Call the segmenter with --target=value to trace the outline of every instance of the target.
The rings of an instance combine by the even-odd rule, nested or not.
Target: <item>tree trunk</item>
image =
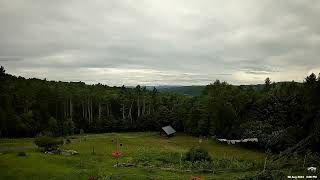
[[[100,122],[101,119],[101,106],[99,102],[99,115],[98,118]]]
[[[106,109],[107,107],[107,116],[109,116],[109,105],[108,103]]]
[[[125,108],[124,110],[125,107],[123,102],[122,104],[122,118],[124,121],[125,117]]]
[[[85,118],[84,107],[84,103],[83,102],[81,103],[82,107],[82,117]]]
[[[137,114],[139,118],[140,116],[140,100],[138,96],[137,103],[137,111],[138,109]]]
[[[90,115],[89,102],[89,98],[87,98],[87,105],[86,109],[87,107],[86,114],[89,125],[91,124],[90,119]]]
[[[67,120],[69,118],[70,114],[70,107],[69,109],[70,103],[70,98],[67,98],[66,103],[66,112]]]
[[[67,117],[67,104],[68,103],[64,102],[64,118]]]
[[[89,102],[89,113],[90,111],[89,116],[91,124],[92,122],[92,106],[91,102],[92,104],[91,99],[90,97]]]
[[[145,102],[145,97],[143,97],[143,102],[142,115],[146,114],[145,113],[146,108],[145,107],[146,103]]]
[[[90,117],[91,123],[93,120],[93,112],[92,103],[92,99],[91,97],[90,106]]]
[[[312,139],[313,138],[316,136],[318,136],[318,134],[312,133],[314,134],[310,134],[310,135],[303,139],[293,146],[288,148],[280,154],[280,155],[273,159],[273,161],[278,160],[276,159],[280,159],[284,157],[288,157],[293,153],[298,150],[304,148]]]
[[[24,113],[28,112],[28,101],[24,95]]]
[[[56,101],[55,112],[55,118],[58,119],[58,105]]]
[[[132,125],[132,112],[133,100],[130,105],[129,113],[128,116],[131,122]]]
[[[72,119],[73,116],[73,109],[72,98],[70,96],[70,117],[72,121],[73,117]]]
[[[86,98],[85,105],[85,118],[88,122],[89,121],[88,118],[88,98]]]

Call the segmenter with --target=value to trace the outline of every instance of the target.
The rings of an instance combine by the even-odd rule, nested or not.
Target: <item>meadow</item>
[[[79,151],[79,155],[69,156],[45,154],[39,151],[33,142],[34,138],[10,139],[0,139],[0,179],[56,179],[86,179],[93,177],[103,179],[188,179],[193,176],[201,177],[205,179],[235,179],[250,174],[258,173],[263,170],[266,154],[255,150],[251,150],[241,147],[233,145],[220,144],[211,139],[205,139],[200,143],[199,138],[190,136],[183,134],[178,134],[171,138],[162,137],[156,132],[143,132],[139,133],[115,133],[78,135],[70,137],[71,143],[63,145],[61,148]],[[212,164],[209,165],[204,163],[195,164],[189,163],[183,160],[184,155],[192,146],[202,146],[208,150],[213,160]],[[126,163],[134,166],[129,167],[113,167],[118,161],[111,154],[116,148],[115,141],[117,138],[122,145],[120,148],[122,155],[118,160],[119,164]],[[17,152],[25,152],[27,156],[18,156]],[[202,171],[205,169],[211,171]]]

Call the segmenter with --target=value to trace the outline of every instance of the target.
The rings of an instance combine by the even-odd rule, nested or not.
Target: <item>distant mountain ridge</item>
[[[188,86],[182,85],[160,85],[158,86],[146,86],[146,89],[149,90],[153,90],[154,87],[160,92],[163,93],[173,93],[185,95],[190,96],[200,96],[207,85],[192,85]],[[239,87],[242,89],[251,89],[255,91],[261,91],[263,90],[265,85],[263,84],[251,84],[247,85],[233,85]],[[285,81],[281,82],[277,82],[274,84],[279,85],[280,85],[284,83],[291,82],[289,81]]]
[[[189,96],[197,96],[201,95],[202,92],[206,86],[205,85],[201,86],[190,86],[168,85],[164,85],[162,86],[149,86],[145,87],[149,90],[151,90],[155,87],[159,92],[166,93],[174,93],[181,94]]]

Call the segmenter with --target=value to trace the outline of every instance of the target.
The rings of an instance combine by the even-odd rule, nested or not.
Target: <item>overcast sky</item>
[[[101,83],[111,85],[192,85],[207,84],[217,79],[223,80],[233,84],[247,84],[262,83],[266,77],[270,77],[273,81],[302,81],[305,76],[311,72],[320,73],[320,0],[267,0],[244,1],[218,0],[116,0],[87,1],[57,0],[33,0],[29,1],[15,0],[0,0],[0,65],[4,66],[8,73],[28,77],[46,78],[50,80],[75,81],[83,81],[87,83]]]

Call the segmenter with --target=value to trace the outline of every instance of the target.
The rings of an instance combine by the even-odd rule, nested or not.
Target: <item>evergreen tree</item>
[[[0,69],[0,75],[4,75],[5,74],[5,70],[3,66],[1,66]]]

